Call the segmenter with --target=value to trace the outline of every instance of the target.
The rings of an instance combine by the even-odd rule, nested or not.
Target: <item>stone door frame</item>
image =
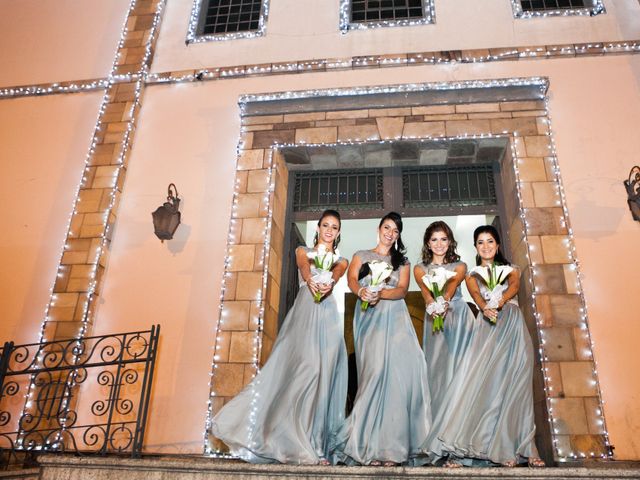
[[[324,146],[410,139],[435,140],[502,136],[508,138],[510,146],[502,162],[501,184],[505,203],[507,236],[514,261],[523,271],[520,301],[538,355],[534,379],[534,397],[541,454],[548,460],[563,462],[611,455],[605,425],[587,321],[586,308],[579,277],[574,243],[550,126],[546,83],[544,93],[536,99],[495,101],[491,96],[470,98],[457,83],[421,86],[427,93],[433,94],[449,85],[455,96],[441,104],[366,106],[366,98],[357,98],[358,108],[345,110],[343,97],[341,110],[331,110],[331,96],[366,95],[366,90],[332,90],[324,96],[316,91],[306,93],[320,100],[316,110],[288,113],[250,114],[243,103],[242,129],[238,150],[235,188],[213,364],[207,431],[213,414],[249,382],[270,352],[277,334],[277,318],[287,198],[288,172],[280,150],[292,146]],[[526,87],[527,79],[487,80],[486,88]],[[224,455],[224,445],[205,434],[205,454]],[[249,101],[271,101],[275,98],[291,104],[292,92],[266,94],[263,100],[250,95]],[[482,82],[472,81],[472,87],[483,89]],[[540,78],[530,79],[532,85],[539,85]],[[456,104],[455,94],[465,98]]]

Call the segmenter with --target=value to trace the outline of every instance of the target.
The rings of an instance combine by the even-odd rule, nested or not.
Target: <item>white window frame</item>
[[[200,17],[205,10],[205,5],[210,0],[194,0],[191,12],[186,40],[187,45],[193,43],[199,43],[213,41],[222,41],[246,38],[252,38],[264,36],[266,32],[266,26],[269,9],[269,4],[270,0],[262,0],[258,29],[256,30],[215,34],[199,34]]]
[[[521,0],[511,0],[514,18],[521,19],[546,17],[551,16],[593,16],[606,13],[606,11],[602,0],[586,0],[585,3],[591,3],[591,5],[583,8],[561,9],[555,9],[535,11],[527,11],[523,10]]]
[[[431,24],[435,23],[435,15],[434,0],[423,0],[423,14],[422,18],[409,18],[400,20],[363,22],[351,22],[351,8],[352,0],[340,0],[340,32],[345,33],[351,30],[360,30],[383,27],[409,26]]]

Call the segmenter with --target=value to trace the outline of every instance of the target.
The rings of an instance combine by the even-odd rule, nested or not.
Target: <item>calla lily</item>
[[[378,291],[381,283],[389,277],[393,271],[392,266],[387,263],[383,261],[377,260],[372,260],[369,264],[371,279],[370,283],[368,287],[371,291]],[[369,303],[368,301],[363,301],[361,304],[361,309],[363,312],[367,310]]]
[[[307,253],[307,257],[314,261],[315,268],[312,269],[312,280],[317,283],[325,284],[332,282],[332,275],[330,271],[335,262],[340,258],[338,254],[328,251],[325,245],[321,244],[316,249]],[[318,292],[314,296],[315,303],[319,303],[322,297],[322,293]]]
[[[489,308],[498,308],[500,300],[502,299],[502,293],[506,290],[506,286],[502,285],[514,268],[508,265],[497,265],[493,263],[489,266],[479,266],[475,267],[469,271],[470,274],[474,274],[482,278],[489,291],[485,296],[485,299]],[[492,319],[491,322],[495,324],[496,319]]]
[[[444,287],[448,280],[456,276],[456,273],[449,270],[443,267],[438,267],[430,271],[422,277],[422,281],[431,292],[435,301],[427,307],[427,314],[432,315],[433,321],[432,332],[443,331],[444,317],[443,315],[446,303],[443,296]]]

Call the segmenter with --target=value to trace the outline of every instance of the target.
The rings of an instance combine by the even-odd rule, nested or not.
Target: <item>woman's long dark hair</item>
[[[399,233],[395,244],[391,246],[390,253],[392,266],[393,270],[397,270],[401,266],[405,264],[407,259],[405,258],[406,249],[402,241],[401,234],[403,227],[401,215],[395,212],[390,212],[381,219],[378,229],[380,228],[386,220],[390,219],[394,222]]]
[[[494,239],[498,247],[502,244],[501,243],[500,236],[496,228],[491,225],[484,225],[476,228],[473,235],[474,241],[474,246],[476,245],[479,235],[483,233],[487,233],[491,235]],[[497,252],[494,258],[494,263],[498,265],[510,265],[510,263],[506,257],[502,253],[500,248],[498,248]],[[481,257],[477,253],[476,258],[476,264],[477,266],[481,265]]]
[[[429,241],[435,232],[443,232],[448,238],[450,243],[444,258],[444,264],[454,263],[460,261],[460,256],[456,253],[457,245],[453,232],[446,222],[440,221],[434,221],[426,229],[424,234],[422,252],[422,262],[427,265],[431,264],[433,260],[433,253],[429,247]]]
[[[326,209],[322,214],[317,223],[318,227],[320,226],[323,219],[328,216],[335,217],[338,221],[340,230],[341,226],[341,217],[338,211],[331,209]],[[333,242],[333,246],[334,252],[337,247],[340,241],[340,234],[338,234]],[[314,249],[318,243],[318,232],[316,231],[314,238]]]

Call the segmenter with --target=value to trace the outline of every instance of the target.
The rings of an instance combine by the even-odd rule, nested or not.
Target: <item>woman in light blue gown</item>
[[[458,466],[454,459],[447,460],[448,453],[443,447],[439,432],[448,425],[449,416],[455,413],[451,411],[449,404],[453,398],[460,394],[459,386],[453,384],[453,379],[464,374],[464,365],[468,358],[467,353],[470,347],[476,321],[472,312],[462,296],[460,285],[464,281],[467,270],[467,266],[456,252],[457,243],[450,227],[444,221],[437,221],[430,224],[425,231],[422,250],[422,262],[414,267],[414,277],[419,286],[427,307],[435,301],[433,295],[422,280],[423,276],[440,267],[455,273],[455,277],[450,278],[445,285],[443,295],[446,304],[445,308],[443,330],[434,332],[432,328],[433,317],[426,312],[423,333],[423,348],[426,360],[433,418],[433,425],[424,448],[430,455],[430,461],[434,464],[445,460],[445,466],[451,467]]]
[[[409,285],[410,266],[403,254],[404,248],[401,237],[402,218],[392,211],[381,220],[378,231],[379,240],[374,250],[356,251],[348,272],[348,286],[358,296],[354,317],[354,336],[358,383],[358,389],[352,412],[336,435],[333,448],[335,461],[348,464],[379,465],[414,464],[429,430],[431,419],[425,360],[416,337],[404,299]],[[392,266],[393,270],[378,293],[371,289],[371,266],[372,261],[383,261]],[[362,310],[362,302],[370,303],[366,311]]]
[[[330,434],[343,423],[347,389],[347,356],[344,342],[343,321],[331,292],[334,284],[344,273],[349,262],[342,257],[334,263],[332,269],[332,283],[318,284],[313,280],[312,265],[308,253],[323,246],[330,252],[334,252],[339,240],[340,228],[340,216],[337,211],[327,210],[322,215],[318,223],[314,249],[299,247],[295,253],[301,287],[294,303],[284,321],[268,361],[249,385],[221,409],[212,421],[212,433],[229,447],[231,454],[253,463],[328,464],[328,443]],[[313,298],[317,292],[323,297],[318,303]]]
[[[497,464],[512,467],[525,458],[531,467],[544,466],[544,462],[539,458],[534,439],[535,432],[532,385],[532,377],[534,360],[531,340],[522,314],[515,300],[519,287],[520,270],[513,266],[514,270],[506,277],[507,287],[498,303],[498,309],[488,306],[489,291],[483,279],[475,274],[468,274],[466,278],[467,288],[480,310],[477,318],[478,324],[471,346],[467,354],[470,360],[464,377],[459,379],[458,385],[465,393],[459,396],[447,407],[454,412],[445,428],[439,433],[444,449],[453,455],[463,459],[464,464]],[[499,250],[500,240],[497,230],[489,225],[477,227],[474,233],[474,243],[477,251],[476,264],[487,267],[493,263],[505,265],[510,265]]]

